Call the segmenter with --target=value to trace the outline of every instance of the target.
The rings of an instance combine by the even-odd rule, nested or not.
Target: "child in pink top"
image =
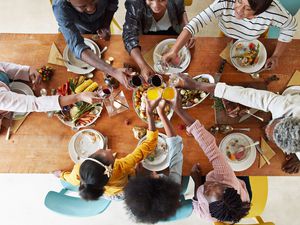
[[[202,183],[201,180],[201,172],[199,163],[195,165],[192,170],[192,177],[195,183],[195,194],[193,200],[193,207],[196,213],[202,218],[212,222],[217,221],[232,222],[236,223],[242,218],[247,215],[250,208],[250,201],[248,192],[244,181],[238,179],[229,165],[217,145],[215,139],[204,127],[201,123],[190,116],[187,112],[182,109],[180,95],[176,93],[176,99],[172,102],[174,110],[185,123],[187,127],[187,131],[192,134],[212,164],[213,170],[208,173],[206,177],[206,182]]]

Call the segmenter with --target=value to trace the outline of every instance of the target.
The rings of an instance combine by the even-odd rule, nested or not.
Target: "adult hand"
[[[101,98],[97,96],[97,93],[93,92],[83,92],[78,94],[79,101],[84,101],[84,102],[92,104],[97,103],[99,103],[103,100]]]
[[[176,77],[177,75],[179,80],[180,81],[176,82],[175,87],[180,88],[186,89],[193,90],[197,89],[197,84],[200,82],[195,81],[193,78],[188,75],[187,75],[180,73],[175,75]],[[172,76],[174,76],[173,74]]]
[[[287,173],[291,174],[294,173],[298,173],[300,168],[300,161],[297,156],[296,154],[291,154],[286,156],[286,160],[287,160],[282,167],[282,170]]]
[[[265,66],[266,70],[268,68],[271,70],[275,69],[278,65],[279,59],[279,57],[277,56],[273,56],[275,55],[271,56],[271,57],[267,59]]]
[[[168,64],[175,60],[177,56],[177,53],[175,52],[171,49],[171,50],[162,56],[162,62],[166,64]]]
[[[148,114],[152,114],[154,109],[156,108],[161,100],[161,96],[155,100],[149,100],[147,96],[146,99],[146,110]]]
[[[193,48],[195,45],[195,38],[193,37],[191,37],[188,41],[185,46],[189,49]]]
[[[32,89],[35,90],[37,86],[41,83],[42,77],[40,73],[35,69],[37,68],[31,67],[30,66],[29,73],[29,79],[32,84]]]
[[[111,35],[110,30],[109,28],[99,28],[101,29],[97,30],[97,33],[100,39],[104,39],[106,41],[110,40]]]
[[[155,74],[155,73],[150,66],[146,65],[142,67],[141,68],[141,74],[144,80],[147,82],[150,76],[154,74]]]
[[[129,80],[131,76],[131,75],[127,73],[125,68],[117,68],[119,69],[115,69],[114,75],[113,77],[115,78],[123,85],[128,89],[131,90],[132,88],[129,84]]]
[[[201,181],[202,172],[201,170],[200,163],[196,163],[198,164],[194,164],[191,171],[191,176],[193,180],[196,183],[194,184],[199,184]]]

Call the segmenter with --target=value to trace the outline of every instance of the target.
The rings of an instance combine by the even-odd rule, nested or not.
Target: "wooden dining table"
[[[76,131],[60,122],[57,117],[48,118],[47,114],[34,112],[29,114],[25,121],[16,133],[12,134],[9,140],[5,141],[6,129],[0,130],[0,173],[47,173],[57,170],[70,170],[74,164],[70,158],[68,151],[68,143]],[[62,54],[66,44],[62,34],[0,34],[0,61],[10,62],[38,67],[47,64],[49,53],[52,43],[56,44]],[[96,122],[93,128],[108,137],[108,144],[112,151],[117,152],[117,157],[123,157],[134,150],[138,142],[133,135],[132,130],[134,126],[148,127],[137,115],[133,107],[132,96],[132,91],[119,87],[124,92],[130,108],[124,112],[109,118],[107,111],[103,110],[101,115]],[[219,55],[229,42],[230,38],[206,37],[197,37],[195,48],[191,50],[192,60],[186,72],[193,76],[200,74],[216,74],[221,60]],[[300,40],[293,40],[288,46],[280,60],[279,65],[275,70],[262,73],[260,81],[276,73],[280,79],[268,85],[268,90],[281,93],[285,88],[290,78],[295,71],[300,69]],[[200,162],[204,175],[213,168],[207,158],[193,137],[188,135],[182,127],[183,123],[175,113],[171,120],[176,131],[183,139],[183,160],[183,175],[189,175],[193,164]],[[124,63],[136,65],[124,48],[122,37],[114,34],[108,42],[100,40],[96,43],[102,48],[107,45],[108,49],[103,55],[104,60],[112,56],[114,60],[113,67],[123,67]],[[258,168],[259,158],[257,153],[255,162],[249,169],[237,173],[237,175],[278,175],[283,176],[288,175],[280,169],[285,160],[285,154],[273,144],[269,143],[276,154],[271,160],[271,165],[266,165],[262,168]],[[207,98],[201,104],[187,111],[208,129],[215,124],[215,119],[212,98]],[[62,85],[71,77],[75,77],[77,75],[67,71],[66,67],[55,65],[49,65],[55,70],[51,81],[42,83],[41,87],[46,88],[49,94],[51,88],[56,88]],[[229,84],[240,82],[252,82],[256,81],[247,74],[239,72],[227,62],[220,81]],[[240,124],[234,125],[234,127],[250,127],[251,132],[243,132],[257,142],[264,133],[263,126],[267,125],[251,117]],[[140,36],[140,42],[143,54],[149,52],[155,45],[170,36]],[[270,57],[275,48],[277,40],[264,39],[262,40]],[[101,84],[103,80],[103,73],[98,70],[94,70],[94,80]],[[217,145],[224,138],[225,134],[216,134]],[[256,115],[262,115],[261,111]],[[162,128],[159,132],[164,132]]]

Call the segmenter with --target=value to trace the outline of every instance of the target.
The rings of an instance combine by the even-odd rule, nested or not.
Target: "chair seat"
[[[74,197],[72,196],[66,195],[67,190],[62,188],[61,192],[49,191],[45,199],[44,203],[47,208],[53,211],[64,215],[82,217],[94,216],[102,212],[108,207],[111,202],[111,201],[106,199],[100,198],[99,200],[93,201],[86,201],[78,197]]]

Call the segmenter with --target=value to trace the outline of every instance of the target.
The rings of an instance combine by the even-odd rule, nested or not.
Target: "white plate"
[[[162,41],[158,44],[157,44],[154,50],[153,54],[154,70],[159,73],[161,72],[157,67],[156,65],[159,60],[162,59],[158,56],[161,55],[162,55],[163,50],[165,49],[167,45],[176,43],[176,39],[167,39]],[[186,70],[190,63],[191,59],[191,55],[189,50],[184,46],[179,52],[179,54],[184,54],[185,56],[185,58],[182,63],[178,66],[182,67],[181,69],[177,68],[170,67],[168,71],[165,73],[170,73],[168,74],[175,73],[180,73]]]
[[[247,169],[252,166],[252,165],[255,161],[256,157],[256,150],[255,146],[250,147],[248,153],[245,158],[240,161],[233,161],[228,158],[226,154],[226,149],[227,143],[233,139],[237,139],[242,143],[245,145],[249,145],[254,143],[252,139],[246,135],[241,133],[232,133],[224,137],[219,146],[220,149],[224,155],[227,161],[231,167],[234,171],[243,171]]]
[[[68,71],[78,74],[86,74],[92,72],[95,68],[84,62],[76,58],[74,54],[72,53],[68,47],[69,46],[66,46],[63,52],[63,58],[70,61],[72,65],[65,63],[66,68],[67,66]],[[100,49],[96,43],[90,39],[84,38],[84,43],[90,47],[93,52],[101,58],[100,51]],[[87,69],[83,69],[79,67],[87,67]]]
[[[75,130],[79,130],[80,129],[91,125],[99,118],[103,108],[103,103],[98,103],[100,104],[96,106],[95,109],[99,111],[97,112],[95,117],[91,122],[86,124],[86,125],[75,126],[75,124],[71,121],[65,121],[62,116],[61,114],[56,114],[59,120],[64,124],[70,127]]]
[[[71,157],[72,161],[76,163],[80,163],[84,161],[85,157],[86,158],[95,152],[100,149],[104,149],[105,147],[104,136],[99,132],[95,130],[91,129],[86,129],[79,131],[75,134],[74,134],[69,142],[68,148],[70,157]]]
[[[209,83],[215,83],[215,81],[213,77],[214,76],[212,76],[208,74],[200,74],[202,75],[198,75],[192,78],[195,79],[202,77],[200,78],[205,78],[209,80]],[[208,92],[204,98],[200,98],[202,99],[197,103],[194,104],[190,106],[184,106],[181,108],[186,109],[192,108],[196,106],[206,99],[209,95],[209,94]]]
[[[147,157],[144,161],[144,163],[149,164],[147,165],[155,166],[160,164],[167,158],[168,154],[168,150],[166,141],[164,136],[161,135],[163,134],[159,134],[158,139],[158,143],[156,147],[156,156],[154,160],[152,161]],[[141,140],[140,138],[138,145],[139,145],[148,137],[144,136]],[[160,148],[157,147],[162,145],[165,145],[167,149],[163,150]]]
[[[300,86],[290,86],[292,87],[288,87],[287,90],[286,88],[282,94],[283,96],[290,95],[300,95]]]
[[[238,40],[240,41],[236,41],[231,47],[230,52],[230,58],[233,65],[240,71],[246,73],[253,73],[258,71],[264,66],[267,59],[267,53],[264,45],[258,40],[247,41],[245,40]],[[254,43],[257,46],[258,43],[260,45],[259,50],[259,58],[258,62],[254,65],[245,66],[245,67],[239,65],[237,61],[238,60],[232,57],[240,54],[236,47],[239,44],[241,44],[247,48],[250,43]]]
[[[19,94],[30,95],[34,96],[34,94],[32,90],[27,84],[20,82],[13,82],[8,86],[10,86],[10,90]],[[18,120],[22,119],[28,115],[30,113],[28,112],[14,112],[13,115],[13,120]]]
[[[168,156],[169,151],[168,150],[168,145],[167,147],[167,154],[164,155],[166,156],[161,157],[160,160],[163,158],[165,159],[161,161],[161,162],[157,164],[149,163],[151,161],[144,159],[142,162],[143,167],[151,171],[161,171],[169,167],[170,161],[169,157]],[[165,143],[167,136],[165,134],[159,133],[159,138],[164,139]],[[140,140],[139,143],[140,144],[142,140]],[[143,138],[144,139],[147,137]]]

